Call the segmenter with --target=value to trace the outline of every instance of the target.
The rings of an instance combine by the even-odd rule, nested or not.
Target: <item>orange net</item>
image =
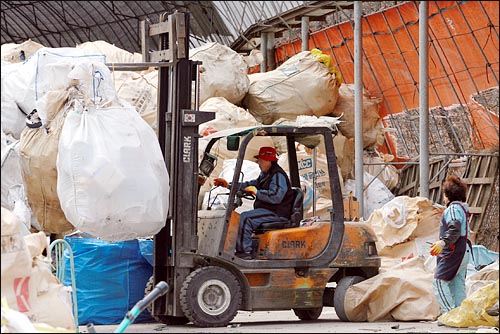
[[[429,42],[428,46],[429,108],[461,105],[469,114],[465,117],[471,125],[474,149],[499,148],[498,111],[494,113],[472,101],[472,96],[492,87],[499,87],[499,1],[470,1],[466,2],[444,1],[428,2],[428,24]],[[373,96],[383,98],[379,111],[381,118],[404,111],[419,108],[419,2],[409,2],[362,18],[363,85]],[[345,83],[354,83],[354,37],[353,22],[346,22],[341,24],[310,33],[309,45],[331,56],[343,77]],[[301,50],[301,39],[277,46],[275,54],[277,66]],[[386,135],[387,140],[385,146],[380,148],[381,152],[396,152],[391,137]],[[397,157],[395,161],[406,160]]]

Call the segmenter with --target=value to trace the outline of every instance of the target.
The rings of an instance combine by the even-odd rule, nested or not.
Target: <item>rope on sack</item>
[[[1,158],[1,166],[2,168],[4,164],[11,151],[13,151],[15,147],[19,142],[19,140],[16,140],[6,146],[5,151],[2,153]]]
[[[102,96],[99,95],[99,90],[101,82],[104,80],[104,77],[100,70],[96,70],[92,72],[94,72],[93,81],[92,79],[93,88],[94,104],[98,104],[97,103],[96,101],[98,97],[100,103],[102,100]],[[96,84],[96,79],[97,81],[97,87]]]

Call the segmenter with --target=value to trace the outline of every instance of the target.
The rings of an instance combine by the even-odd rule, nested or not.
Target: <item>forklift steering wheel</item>
[[[256,198],[254,194],[253,193],[242,190],[241,190],[236,193],[237,197],[242,198],[249,200],[255,200]]]

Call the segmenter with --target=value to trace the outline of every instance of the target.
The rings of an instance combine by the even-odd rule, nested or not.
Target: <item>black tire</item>
[[[242,294],[240,284],[234,275],[224,268],[212,266],[197,269],[187,276],[182,286],[180,293],[180,301],[181,307],[186,317],[197,326],[202,327],[223,327],[228,325],[230,321],[234,319],[242,303]]]
[[[344,306],[346,293],[348,288],[353,285],[362,281],[366,278],[359,276],[347,276],[342,278],[341,278],[337,285],[335,289],[334,296],[334,307],[338,317],[341,321],[348,322],[350,321],[347,316],[345,312],[345,308]]]
[[[171,326],[180,326],[189,323],[189,319],[186,317],[181,316],[181,317],[162,315],[161,316],[153,317],[155,320],[161,323]]]
[[[306,321],[317,320],[321,314],[322,312],[323,307],[317,307],[319,308],[301,309],[293,309],[294,312],[297,317],[301,320]]]
[[[152,306],[152,303],[147,306],[147,310],[154,319],[158,322],[168,325],[184,325],[188,323],[189,319],[185,317],[178,317],[163,315],[158,316],[154,316],[152,312],[153,304]],[[155,285],[154,282],[154,278],[155,277],[151,276],[148,281],[146,285],[144,294],[146,295],[150,293],[153,289]]]

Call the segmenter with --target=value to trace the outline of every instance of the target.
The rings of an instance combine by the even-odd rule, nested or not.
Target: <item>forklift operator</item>
[[[238,237],[236,245],[236,251],[235,255],[246,260],[252,259],[252,234],[262,223],[286,221],[290,220],[291,209],[293,202],[293,194],[290,181],[285,171],[278,165],[277,161],[276,150],[272,147],[261,147],[258,155],[254,156],[258,161],[261,172],[257,179],[249,181],[243,182],[239,185],[239,189],[243,188],[247,192],[252,193],[255,197],[254,210],[243,212],[240,217]],[[218,178],[214,179],[214,186],[219,186],[228,187],[227,181],[222,178]]]

